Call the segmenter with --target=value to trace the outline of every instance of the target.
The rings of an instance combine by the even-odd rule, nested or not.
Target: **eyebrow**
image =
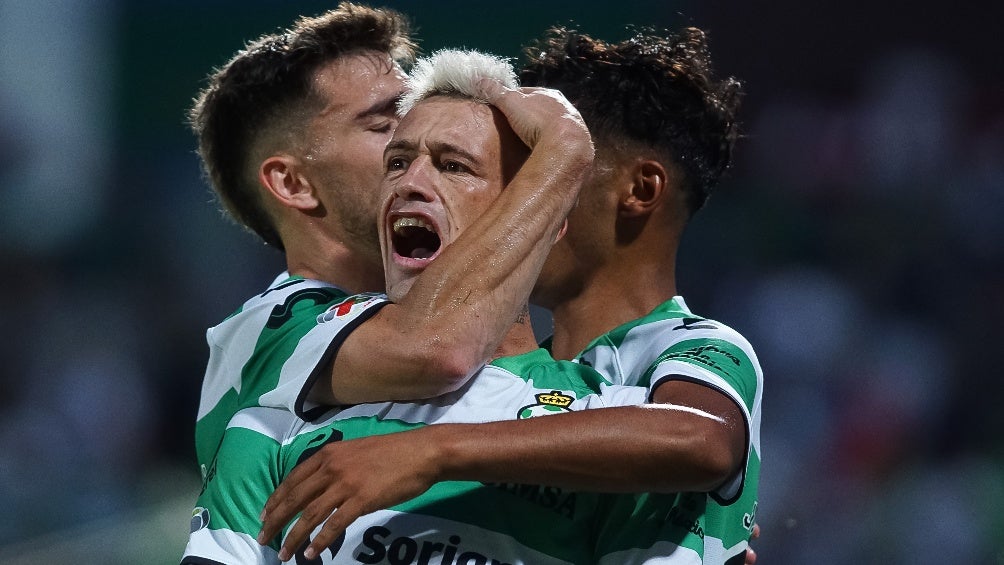
[[[457,145],[446,142],[433,142],[429,144],[430,150],[438,154],[447,153],[451,153],[459,155],[470,162],[473,165],[479,164],[480,160],[473,154]],[[406,139],[400,139],[398,140],[393,140],[386,145],[384,153],[385,156],[392,151],[403,151],[414,152],[417,146],[416,142]]]
[[[402,91],[393,96],[387,98],[376,102],[369,107],[359,112],[356,116],[357,119],[374,115],[378,115],[396,111],[396,107],[404,92]]]
[[[457,145],[446,142],[433,142],[429,144],[432,150],[438,153],[453,153],[461,156],[473,164],[480,163],[480,160],[467,150]]]

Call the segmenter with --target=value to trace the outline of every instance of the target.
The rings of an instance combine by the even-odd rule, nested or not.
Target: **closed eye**
[[[377,133],[386,133],[391,132],[396,125],[396,122],[393,120],[387,120],[370,126],[368,130]]]

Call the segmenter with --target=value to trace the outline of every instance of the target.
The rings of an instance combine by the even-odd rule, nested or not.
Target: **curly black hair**
[[[623,140],[638,142],[653,148],[671,160],[683,173],[683,187],[687,192],[688,212],[692,214],[702,207],[721,176],[731,166],[733,148],[738,135],[736,115],[742,93],[739,81],[733,78],[718,80],[714,77],[705,32],[691,26],[676,33],[658,34],[649,29],[637,29],[634,36],[618,43],[608,43],[570,29],[555,26],[542,39],[525,49],[524,54],[528,61],[519,76],[522,86],[542,86],[560,90],[579,110],[598,144],[616,144]]]
[[[300,17],[292,28],[263,36],[249,43],[226,64],[209,75],[207,87],[200,92],[188,114],[189,122],[197,137],[204,170],[224,208],[239,223],[256,233],[268,244],[283,249],[283,245],[272,220],[264,207],[254,173],[257,163],[251,163],[256,142],[268,131],[291,126],[288,121],[313,104],[321,103],[310,86],[314,73],[325,64],[347,54],[363,51],[386,53],[403,66],[410,64],[414,57],[415,47],[409,36],[408,21],[400,14],[390,9],[376,9],[344,2],[337,8],[315,17]]]

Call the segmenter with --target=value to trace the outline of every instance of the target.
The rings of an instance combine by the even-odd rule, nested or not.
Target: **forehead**
[[[398,96],[404,89],[405,74],[388,54],[375,51],[359,51],[339,57],[322,65],[314,74],[313,81],[314,90],[322,95],[325,104],[324,113],[358,110],[392,97]]]
[[[477,156],[497,155],[500,147],[500,134],[494,113],[488,105],[467,99],[444,96],[434,96],[418,103],[403,117],[393,136],[394,141],[413,143],[417,146],[432,144],[447,144],[459,147]]]

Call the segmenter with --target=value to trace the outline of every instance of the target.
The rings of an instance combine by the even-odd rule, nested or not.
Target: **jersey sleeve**
[[[754,448],[759,452],[759,430],[763,377],[758,360],[750,345],[740,334],[724,326],[711,326],[675,342],[650,365],[642,380],[648,387],[650,397],[658,386],[670,380],[683,380],[712,388],[731,398],[742,411],[746,432],[746,459],[735,475],[712,494],[720,501],[727,504],[737,499],[741,491],[748,461]]]
[[[319,313],[315,306],[307,305],[303,311],[298,311],[295,303],[289,306],[290,314],[275,324],[280,328],[289,324],[288,332],[298,338],[294,341],[279,335],[264,357],[274,357],[271,370],[279,372],[274,387],[248,391],[249,399],[245,404],[286,409],[304,419],[312,420],[328,409],[306,400],[309,391],[325,373],[338,349],[353,330],[390,302],[383,294],[360,294],[329,305]]]
[[[272,491],[277,487],[280,474],[279,454],[282,441],[281,430],[288,428],[292,414],[282,410],[259,408],[250,408],[237,413],[226,431],[216,456],[204,481],[203,488],[192,514],[190,534],[181,565],[216,565],[279,564],[277,540],[268,546],[260,546],[255,539],[261,527],[258,517]]]

